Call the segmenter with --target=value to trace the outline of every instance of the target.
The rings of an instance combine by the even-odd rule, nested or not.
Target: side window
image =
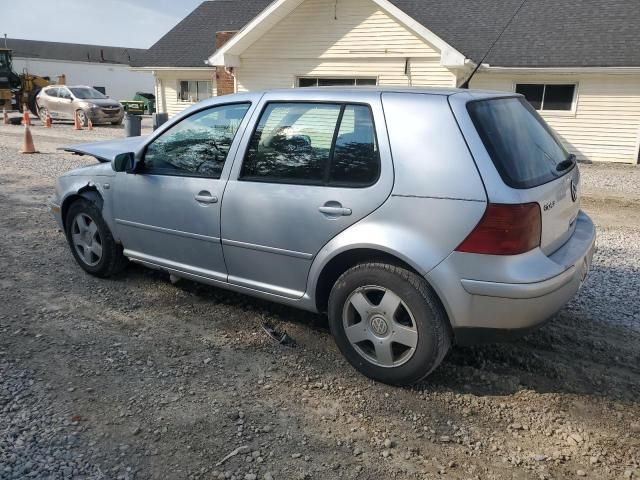
[[[58,96],[58,94],[59,88],[50,88],[45,91],[45,94],[50,97],[57,98]]]
[[[59,88],[58,91],[58,97],[66,99],[70,99],[72,98],[70,92],[65,88]]]
[[[288,103],[272,103],[267,106],[251,139],[241,173],[240,179],[281,182],[318,184],[323,183],[330,157],[332,144],[342,107],[336,104]]]
[[[211,178],[220,178],[229,150],[242,121],[251,104],[233,104],[207,109],[194,114],[184,119],[169,129],[156,139],[148,146],[144,157],[143,172],[155,174],[210,177]]]
[[[369,107],[358,105],[349,105],[345,107],[341,124],[336,141],[330,176],[330,183],[360,186],[370,185],[377,180],[380,168],[380,158],[373,121],[372,113]]]
[[[240,176],[241,180],[323,185],[350,186],[369,186],[377,180],[380,169],[380,157],[376,140],[372,112],[368,106],[313,103],[273,103],[267,105],[251,138]]]

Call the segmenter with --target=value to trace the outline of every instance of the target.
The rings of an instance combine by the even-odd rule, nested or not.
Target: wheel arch
[[[442,300],[438,291],[420,271],[416,265],[412,265],[410,261],[396,252],[391,252],[375,246],[361,246],[343,250],[325,263],[320,272],[315,283],[314,296],[315,305],[318,312],[327,312],[329,295],[334,284],[341,275],[352,267],[362,263],[377,262],[390,264],[407,269],[425,280],[446,317],[450,326],[452,325],[448,310]]]
[[[66,225],[66,216],[71,205],[79,199],[85,199],[96,204],[101,211],[102,211],[104,204],[104,200],[101,194],[95,185],[90,184],[81,188],[75,193],[68,195],[63,201],[61,207],[61,217],[63,226]]]

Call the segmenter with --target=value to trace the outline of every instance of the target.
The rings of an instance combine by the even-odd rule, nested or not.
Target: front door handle
[[[207,191],[202,191],[197,194],[194,197],[197,202],[207,204],[214,204],[218,202],[218,197],[214,195],[211,195],[211,193]]]
[[[349,216],[352,214],[352,210],[348,208],[345,208],[341,206],[332,206],[324,205],[326,206],[319,207],[319,211],[324,214],[328,216],[336,217],[341,216]]]

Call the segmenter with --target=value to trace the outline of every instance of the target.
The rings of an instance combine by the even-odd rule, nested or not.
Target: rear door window
[[[369,186],[376,182],[380,172],[380,159],[371,109],[367,106],[361,105],[318,103],[270,103],[266,107],[251,138],[240,176],[240,180],[279,183],[357,187]]]
[[[565,174],[572,169],[574,156],[570,155],[544,121],[524,98],[511,97],[470,102],[467,107],[473,123],[504,182],[511,187],[521,189],[532,188],[549,182]]]

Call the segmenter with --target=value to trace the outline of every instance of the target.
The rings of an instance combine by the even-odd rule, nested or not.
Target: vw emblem
[[[578,195],[578,187],[576,183],[572,179],[570,187],[572,201],[575,202],[577,201]]]
[[[387,334],[388,330],[388,325],[384,318],[376,316],[371,319],[371,328],[373,332],[376,336],[383,336]]]

